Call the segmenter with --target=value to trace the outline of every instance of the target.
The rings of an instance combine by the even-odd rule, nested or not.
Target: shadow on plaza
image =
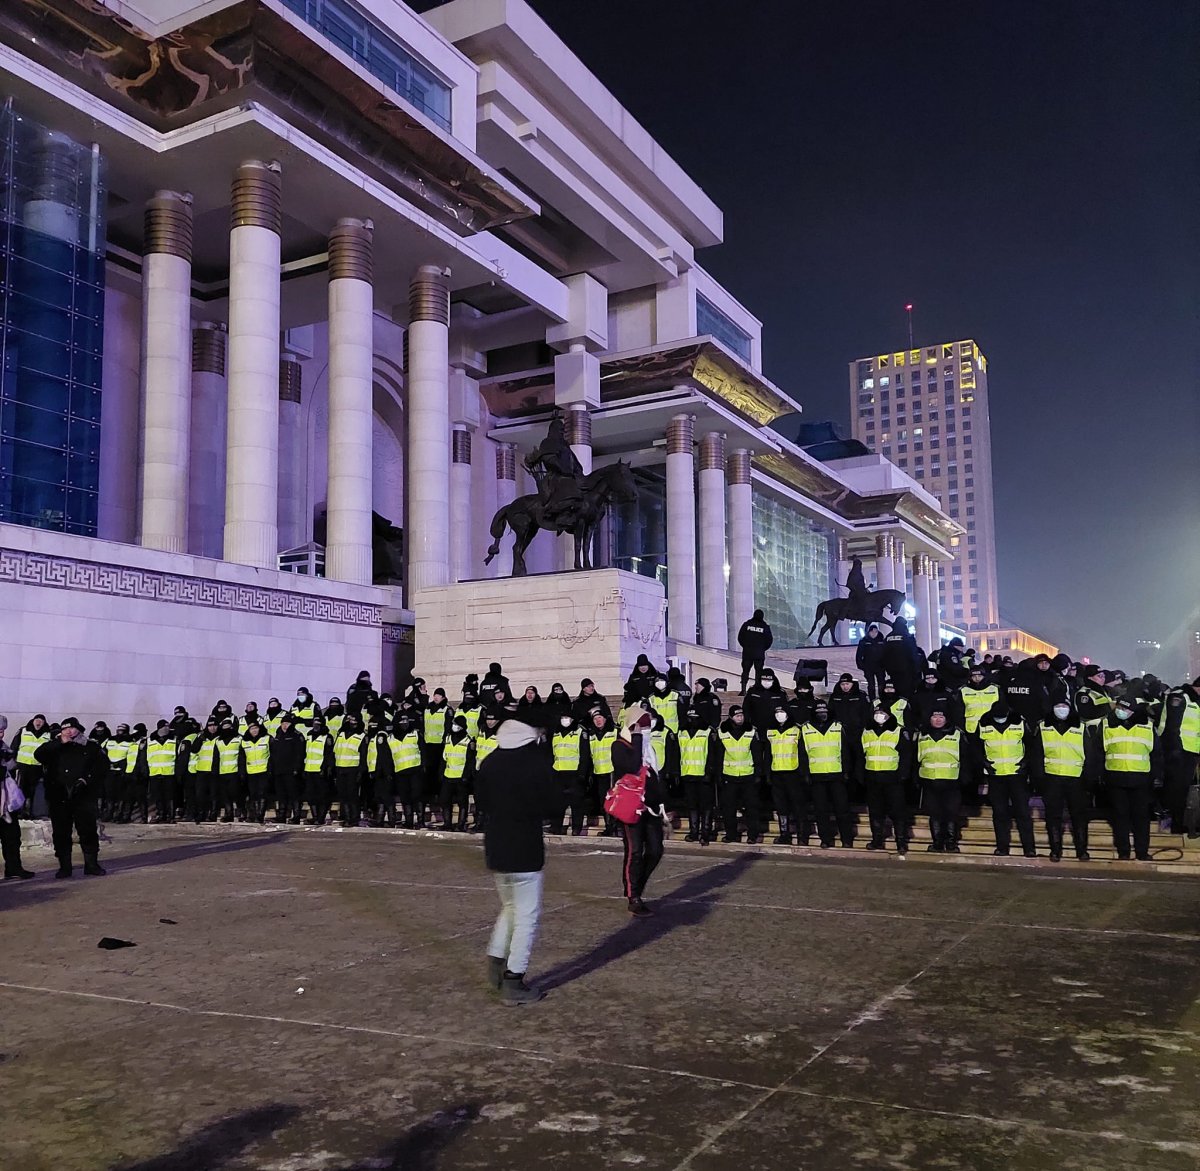
[[[251,1147],[283,1131],[282,1142],[287,1145],[286,1127],[304,1114],[301,1108],[293,1105],[273,1104],[244,1111],[209,1124],[186,1139],[172,1151],[133,1163],[125,1162],[110,1165],[109,1171],[218,1171],[236,1161],[244,1166],[244,1156]],[[336,1165],[322,1161],[321,1166],[334,1171],[436,1171],[441,1155],[480,1118],[480,1106],[474,1102],[465,1102],[434,1113],[394,1139],[383,1144],[372,1157]],[[295,1157],[303,1159],[303,1151]]]
[[[654,903],[655,916],[645,919],[631,919],[583,955],[555,966],[537,977],[536,984],[541,989],[549,991],[595,972],[643,948],[656,943],[677,929],[697,926],[705,920],[718,903],[717,892],[734,883],[758,859],[756,854],[747,852],[688,878],[676,888]]]
[[[26,906],[59,898],[81,885],[108,881],[124,873],[150,867],[166,866],[278,844],[290,837],[286,832],[223,840],[207,840],[190,841],[137,854],[107,857],[102,847],[100,859],[107,872],[107,878],[92,878],[83,875],[81,856],[77,842],[74,847],[74,876],[68,880],[58,880],[54,877],[57,864],[51,855],[28,857],[25,862],[38,876],[33,880],[22,882],[5,882],[0,888],[0,893],[8,898],[0,898],[0,906]]]

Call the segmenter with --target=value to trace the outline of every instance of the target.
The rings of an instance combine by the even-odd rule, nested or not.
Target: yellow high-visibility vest
[[[862,736],[862,744],[865,770],[873,772],[893,772],[899,769],[900,761],[899,747],[902,731],[898,728],[878,730],[871,728],[864,729]]]
[[[997,776],[1012,776],[1019,772],[1024,759],[1024,729],[1021,721],[1014,721],[1007,724],[1003,730],[989,724],[981,724],[978,729],[978,735],[982,743],[985,755]]]
[[[361,748],[364,738],[364,734],[360,732],[351,734],[340,734],[334,741],[334,762],[336,768],[350,768],[357,767],[361,761]]]
[[[482,713],[482,708],[478,706],[471,708],[460,708],[460,713],[466,722],[468,735],[473,739],[477,738],[479,730],[479,724]]]
[[[957,780],[960,774],[961,760],[961,733],[956,729],[937,741],[923,732],[919,737],[917,743],[918,774],[921,779],[934,781],[939,780]]]
[[[771,754],[771,770],[777,772],[791,772],[799,769],[799,746],[801,738],[801,731],[797,726],[782,728],[770,728],[767,733],[767,739]]]
[[[1115,728],[1105,722],[1103,729],[1103,742],[1106,770],[1114,772],[1147,773],[1151,772],[1151,755],[1154,744],[1154,731],[1149,725],[1141,724]]]
[[[739,777],[752,775],[754,770],[753,751],[753,734],[747,729],[741,738],[735,737],[726,730],[721,730],[718,734],[724,748],[723,775],[730,777]]]
[[[486,758],[498,747],[498,738],[485,732],[480,734],[475,738],[476,754],[476,765],[481,765]]]
[[[842,727],[839,722],[833,720],[824,732],[820,732],[814,725],[806,724],[802,726],[802,735],[808,759],[809,773],[817,775],[828,775],[841,773],[843,768],[842,753]]]
[[[39,747],[47,743],[50,739],[49,731],[45,728],[39,735],[28,729],[24,729],[21,733],[16,760],[17,765],[33,766],[37,764],[35,753]]]
[[[114,737],[107,740],[104,745],[106,756],[112,766],[123,766],[131,746],[129,742],[118,740]]]
[[[654,748],[659,769],[665,768],[668,739],[668,733],[665,728],[658,731],[649,732],[650,741]]]
[[[394,769],[397,773],[421,766],[420,736],[416,731],[412,731],[401,737],[389,736],[388,742],[392,755]]]
[[[147,772],[153,776],[161,776],[172,775],[175,771],[177,747],[176,742],[172,739],[162,742],[152,738],[147,741]]]
[[[311,723],[315,716],[315,708],[310,702],[303,706],[297,706],[297,704],[293,704],[291,709],[297,721],[307,723]]]
[[[243,744],[243,750],[246,773],[250,775],[262,775],[268,771],[269,764],[270,742],[268,737],[263,736],[255,741],[246,740]]]
[[[241,739],[235,736],[227,742],[221,739],[217,740],[217,750],[219,757],[219,772],[223,775],[234,774],[238,772],[239,757],[242,744]]]
[[[308,773],[317,773],[322,771],[325,761],[326,748],[329,738],[325,735],[309,738],[307,742],[305,752],[304,771]]]
[[[998,687],[993,684],[977,690],[970,687],[963,687],[960,692],[965,712],[964,723],[967,731],[973,733],[977,730],[980,719],[988,713],[993,705],[1001,699]]]
[[[1180,746],[1183,751],[1190,753],[1200,753],[1200,705],[1186,692],[1180,691],[1173,694],[1182,695],[1185,706],[1179,728]],[[1158,728],[1160,735],[1164,730],[1171,705],[1164,702]]]
[[[217,743],[216,739],[199,738],[194,742],[192,755],[189,760],[189,772],[212,772],[215,762]]]
[[[577,728],[570,731],[555,733],[551,742],[554,771],[577,771],[580,765],[583,732]]]
[[[679,729],[678,710],[678,696],[673,692],[669,691],[661,695],[655,693],[650,696],[649,703],[655,713],[662,716],[666,728],[673,732],[678,733]]]
[[[706,774],[711,740],[710,732],[706,729],[690,732],[686,730],[679,733],[678,740],[680,751],[680,772],[682,777],[702,777]]]
[[[329,734],[336,737],[341,729],[345,719],[345,713],[338,714],[336,713],[326,718],[325,723]]]
[[[1043,749],[1045,775],[1076,778],[1082,775],[1085,762],[1084,727],[1068,727],[1062,731],[1047,725],[1041,725],[1040,732]]]
[[[596,774],[611,774],[613,770],[611,755],[612,748],[617,738],[616,731],[611,731],[598,735],[594,732],[589,735],[589,744],[594,770]]]
[[[262,722],[263,727],[271,737],[277,736],[282,718],[282,713],[274,715],[266,717]]]
[[[424,741],[428,745],[441,744],[445,739],[447,719],[450,709],[448,705],[436,710],[426,709],[423,715]]]
[[[444,776],[446,780],[456,780],[462,778],[465,772],[471,742],[468,737],[458,742],[448,738],[443,746]]]
[[[125,760],[125,771],[127,775],[135,772],[141,748],[145,741],[130,742],[128,753]]]

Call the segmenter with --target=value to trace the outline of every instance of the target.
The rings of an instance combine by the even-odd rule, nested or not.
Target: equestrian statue
[[[850,596],[828,599],[818,604],[813,625],[808,634],[809,639],[820,624],[824,623],[816,645],[821,646],[826,635],[830,635],[833,645],[838,645],[835,628],[840,621],[891,624],[900,612],[906,596],[905,591],[895,589],[869,590],[866,585],[860,558],[854,558],[846,584]]]
[[[528,572],[523,555],[538,530],[571,535],[574,540],[574,569],[592,569],[592,550],[596,528],[612,503],[630,503],[637,499],[637,490],[629,465],[622,460],[586,475],[566,438],[563,418],[557,411],[550,422],[546,438],[524,461],[537,484],[538,493],[520,497],[496,511],[489,530],[493,540],[484,562],[488,565],[500,550],[500,541],[506,528],[511,529],[514,539],[512,576],[523,576]]]

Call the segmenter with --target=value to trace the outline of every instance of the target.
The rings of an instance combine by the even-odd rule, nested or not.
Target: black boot
[[[689,820],[689,831],[684,840],[690,842],[696,842],[700,840],[702,833],[702,822],[700,812],[695,809],[691,809],[688,814]]]
[[[70,856],[65,857],[59,856],[59,867],[55,875],[56,879],[68,879],[72,877],[73,873],[73,868]]]
[[[1062,860],[1063,837],[1063,830],[1062,825],[1052,825],[1048,823],[1046,829],[1049,846],[1049,857],[1052,862],[1058,862]]]
[[[930,830],[931,840],[926,852],[940,853],[944,852],[944,848],[943,829],[940,823],[930,820]]]
[[[886,828],[885,823],[872,819],[870,821],[871,837],[870,841],[866,844],[866,849],[872,851],[879,851],[885,849],[885,832]]]
[[[102,876],[106,874],[106,870],[98,863],[98,855],[95,853],[89,853],[84,855],[84,874],[90,876]]]
[[[1090,861],[1090,855],[1088,851],[1088,826],[1086,822],[1078,826],[1072,820],[1071,827],[1071,832],[1077,859],[1081,861]]]

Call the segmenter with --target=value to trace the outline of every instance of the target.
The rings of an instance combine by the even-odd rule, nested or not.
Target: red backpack
[[[644,803],[647,773],[647,765],[642,765],[637,774],[626,774],[616,780],[606,796],[603,805],[605,812],[620,822],[627,824],[636,824],[645,808]]]

